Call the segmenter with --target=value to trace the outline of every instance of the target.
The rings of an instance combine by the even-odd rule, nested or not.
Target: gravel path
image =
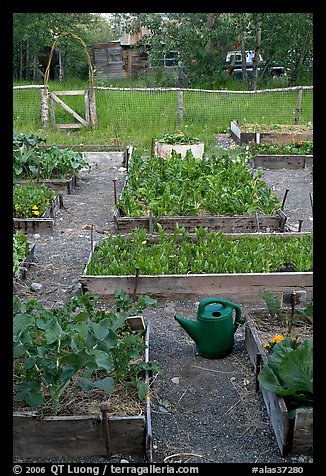
[[[158,303],[157,309],[147,309],[144,315],[151,320],[150,359],[157,362],[165,373],[163,381],[157,378],[153,387],[151,400],[154,462],[184,462],[253,463],[312,462],[312,458],[302,455],[284,458],[280,454],[261,395],[255,392],[253,369],[244,346],[244,330],[242,326],[236,332],[233,352],[226,359],[210,360],[198,356],[195,351],[194,343],[174,319],[174,314],[190,318],[196,315],[198,302],[163,301]],[[58,306],[71,298],[79,289],[78,277],[83,271],[89,255],[92,241],[104,239],[113,228],[112,214],[114,201],[113,179],[117,178],[118,193],[123,183],[122,156],[97,154],[88,153],[87,157],[92,165],[90,173],[83,171],[77,187],[70,195],[64,195],[64,208],[58,213],[53,235],[31,235],[30,239],[36,242],[35,261],[28,273],[27,279],[19,284],[17,294],[23,299],[37,298],[49,307]],[[264,177],[282,200],[286,187],[289,191],[285,209],[289,223],[296,225],[299,219],[303,220],[303,231],[312,230],[312,210],[309,195],[312,191],[312,169],[298,170],[264,171]],[[218,136],[218,145],[227,148],[235,144],[226,133]],[[137,458],[126,455],[111,459],[113,463],[122,459],[137,463]],[[31,285],[36,282],[43,285],[38,292],[32,291]],[[82,461],[107,461],[103,458],[93,458]],[[69,461],[58,457],[55,461]],[[71,463],[77,459],[68,459]]]

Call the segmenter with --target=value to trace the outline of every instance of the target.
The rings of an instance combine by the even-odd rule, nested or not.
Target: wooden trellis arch
[[[42,128],[46,128],[48,126],[49,116],[49,98],[50,100],[50,112],[52,125],[57,128],[65,129],[85,127],[98,128],[98,125],[96,111],[96,104],[94,86],[94,78],[92,65],[90,56],[88,52],[87,46],[83,40],[72,32],[62,32],[54,42],[51,48],[47,67],[44,76],[44,85],[41,102],[41,118]],[[54,51],[61,38],[70,35],[80,42],[84,48],[86,54],[89,67],[89,78],[90,86],[88,90],[64,91],[54,91],[49,93],[48,88],[48,84],[50,71],[50,67]],[[83,118],[62,100],[57,96],[67,96],[69,95],[84,95],[85,113],[85,117]],[[73,116],[78,121],[77,123],[59,124],[56,123],[55,112],[55,104],[58,104]]]

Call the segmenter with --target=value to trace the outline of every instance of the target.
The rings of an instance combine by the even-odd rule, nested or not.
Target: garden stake
[[[38,163],[37,178],[37,184],[39,184],[40,174],[40,162]]]
[[[302,228],[303,219],[302,221],[302,219],[300,220],[299,221],[298,231],[301,232]]]
[[[255,390],[257,394],[259,390],[259,384],[258,375],[260,371],[261,367],[261,355],[262,354],[258,353],[256,355],[255,373]]]
[[[114,203],[116,207],[117,204],[117,195],[116,184],[117,178],[115,178],[113,179],[114,189]]]
[[[125,163],[126,170],[128,171],[129,165],[129,145],[126,150]]]
[[[104,426],[105,433],[106,439],[106,455],[108,459],[111,458],[111,441],[109,429],[108,416],[107,414],[108,410],[108,406],[109,405],[105,404],[100,407],[100,410],[102,414],[102,419]]]
[[[286,189],[282,204],[281,209],[284,210],[284,207],[287,195],[289,191],[289,189]]]
[[[259,220],[258,216],[257,211],[255,211],[255,216],[256,226],[256,230],[259,234],[260,231]]]
[[[290,319],[288,325],[288,330],[287,328],[288,333],[291,333],[292,329],[292,325],[294,316],[294,312],[296,301],[296,293],[294,290],[291,295],[291,314]]]
[[[91,252],[93,252],[93,222],[91,225]]]
[[[138,279],[140,268],[141,267],[137,266],[135,268],[136,271],[135,278],[134,291],[133,289],[132,299],[134,303],[136,300],[136,294],[138,283]]]
[[[313,211],[313,202],[312,193],[309,193],[311,206],[311,207]]]
[[[149,233],[152,234],[153,234],[153,221],[152,212],[150,209],[149,216]]]

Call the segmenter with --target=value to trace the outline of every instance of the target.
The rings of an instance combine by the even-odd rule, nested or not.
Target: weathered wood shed
[[[136,75],[140,72],[150,67],[148,51],[146,43],[136,44],[148,33],[147,29],[143,28],[134,35],[126,34],[118,40],[111,41],[103,43],[94,43],[92,48],[93,52],[93,62],[97,77],[106,80],[128,77],[131,73]]]

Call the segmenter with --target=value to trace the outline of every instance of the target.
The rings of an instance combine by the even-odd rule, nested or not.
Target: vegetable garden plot
[[[17,230],[13,235],[13,270],[14,286],[17,279],[25,279],[28,270],[34,258],[35,244],[30,245],[29,241],[26,235],[21,232],[22,231]]]
[[[299,233],[295,236],[290,234],[276,236],[263,234],[258,235],[238,234],[231,236],[221,233],[213,233],[201,228],[197,230],[196,236],[192,236],[184,230],[179,237],[178,228],[173,235],[165,235],[161,226],[160,236],[147,235],[144,229],[135,230],[129,236],[111,235],[106,239],[94,245],[84,272],[79,279],[84,292],[92,291],[109,300],[113,295],[115,289],[123,289],[129,293],[145,293],[157,298],[195,299],[217,295],[232,300],[238,299],[239,294],[243,301],[252,302],[260,299],[258,293],[265,288],[280,293],[289,292],[293,289],[305,289],[309,295],[312,291],[313,280],[312,265],[312,235]]]
[[[142,454],[147,461],[152,461],[152,443],[149,386],[149,369],[156,369],[149,363],[149,337],[150,321],[146,321],[140,316],[134,316],[133,311],[144,309],[146,300],[143,295],[129,312],[126,307],[131,300],[120,293],[120,304],[124,307],[120,311],[107,313],[94,307],[94,301],[83,296],[76,298],[62,308],[47,310],[34,301],[23,304],[14,302],[14,354],[15,376],[14,389],[16,405],[13,417],[14,427],[14,457],[49,456],[70,456],[74,457],[103,456],[109,458],[116,454]],[[132,384],[142,402],[141,406],[130,399],[127,403],[127,411],[119,413],[110,394],[121,382],[126,388]],[[53,360],[61,362],[58,368],[52,365]],[[75,408],[80,408],[80,413],[71,413]],[[93,296],[96,303],[99,297]],[[121,394],[117,391],[116,399]]]
[[[289,454],[312,454],[313,448],[313,408],[298,407],[294,412],[290,419],[290,412],[283,397],[263,387],[259,383],[257,378],[262,365],[266,364],[268,356],[262,337],[257,328],[257,317],[266,315],[266,311],[258,314],[256,310],[255,314],[249,312],[245,317],[246,321],[245,328],[245,343],[247,351],[256,373],[256,388],[261,392],[279,448],[283,457]],[[271,339],[275,334],[275,324],[270,326],[269,334]],[[300,329],[298,326],[292,331],[300,336]],[[312,336],[312,331],[307,333],[307,329],[304,329],[302,334]],[[265,336],[268,329],[268,323],[265,319]],[[269,318],[271,324],[274,320]]]
[[[65,191],[70,194],[77,183],[78,173],[81,169],[90,167],[88,163],[81,154],[69,148],[60,148],[56,145],[52,145],[47,148],[41,147],[38,143],[39,139],[23,135],[14,141],[13,160],[13,172],[14,184],[25,184],[29,182],[45,184],[57,191]]]
[[[255,144],[248,147],[249,160],[251,165],[256,168],[259,167],[270,169],[286,168],[287,169],[300,169],[312,166],[313,164],[313,141],[300,141],[293,144]]]
[[[231,121],[230,129],[231,135],[237,144],[247,144],[251,142],[264,143],[294,143],[300,141],[313,141],[313,130],[311,126],[299,125],[273,124],[269,126],[258,124],[247,124],[243,122],[241,123],[235,120]]]
[[[39,183],[41,183],[46,185],[54,190],[58,191],[59,192],[65,192],[69,194],[71,194],[74,189],[76,188],[77,184],[77,178],[78,177],[75,176],[64,179],[51,179],[39,180],[38,184]],[[14,185],[19,184],[23,185],[31,182],[29,181],[31,180],[14,180]],[[38,181],[32,181],[35,185]]]
[[[24,185],[18,184],[14,185],[13,192],[13,216],[13,229],[22,231],[24,233],[32,233],[48,231],[52,232],[56,213],[63,207],[63,198],[61,194],[57,195],[56,192],[51,189],[44,184],[37,184],[29,183]]]
[[[255,175],[248,165],[245,154],[232,156],[232,152],[221,152],[220,156],[214,156],[200,160],[195,159],[189,152],[184,160],[174,152],[170,158],[158,158],[152,157],[146,160],[135,156],[130,163],[125,184],[113,215],[116,231],[127,233],[137,228],[144,227],[151,233],[157,230],[159,223],[168,232],[173,232],[176,223],[194,233],[196,227],[205,227],[215,231],[237,232],[252,231],[285,231],[286,216],[280,208],[280,202],[261,178],[263,172],[259,169]]]

